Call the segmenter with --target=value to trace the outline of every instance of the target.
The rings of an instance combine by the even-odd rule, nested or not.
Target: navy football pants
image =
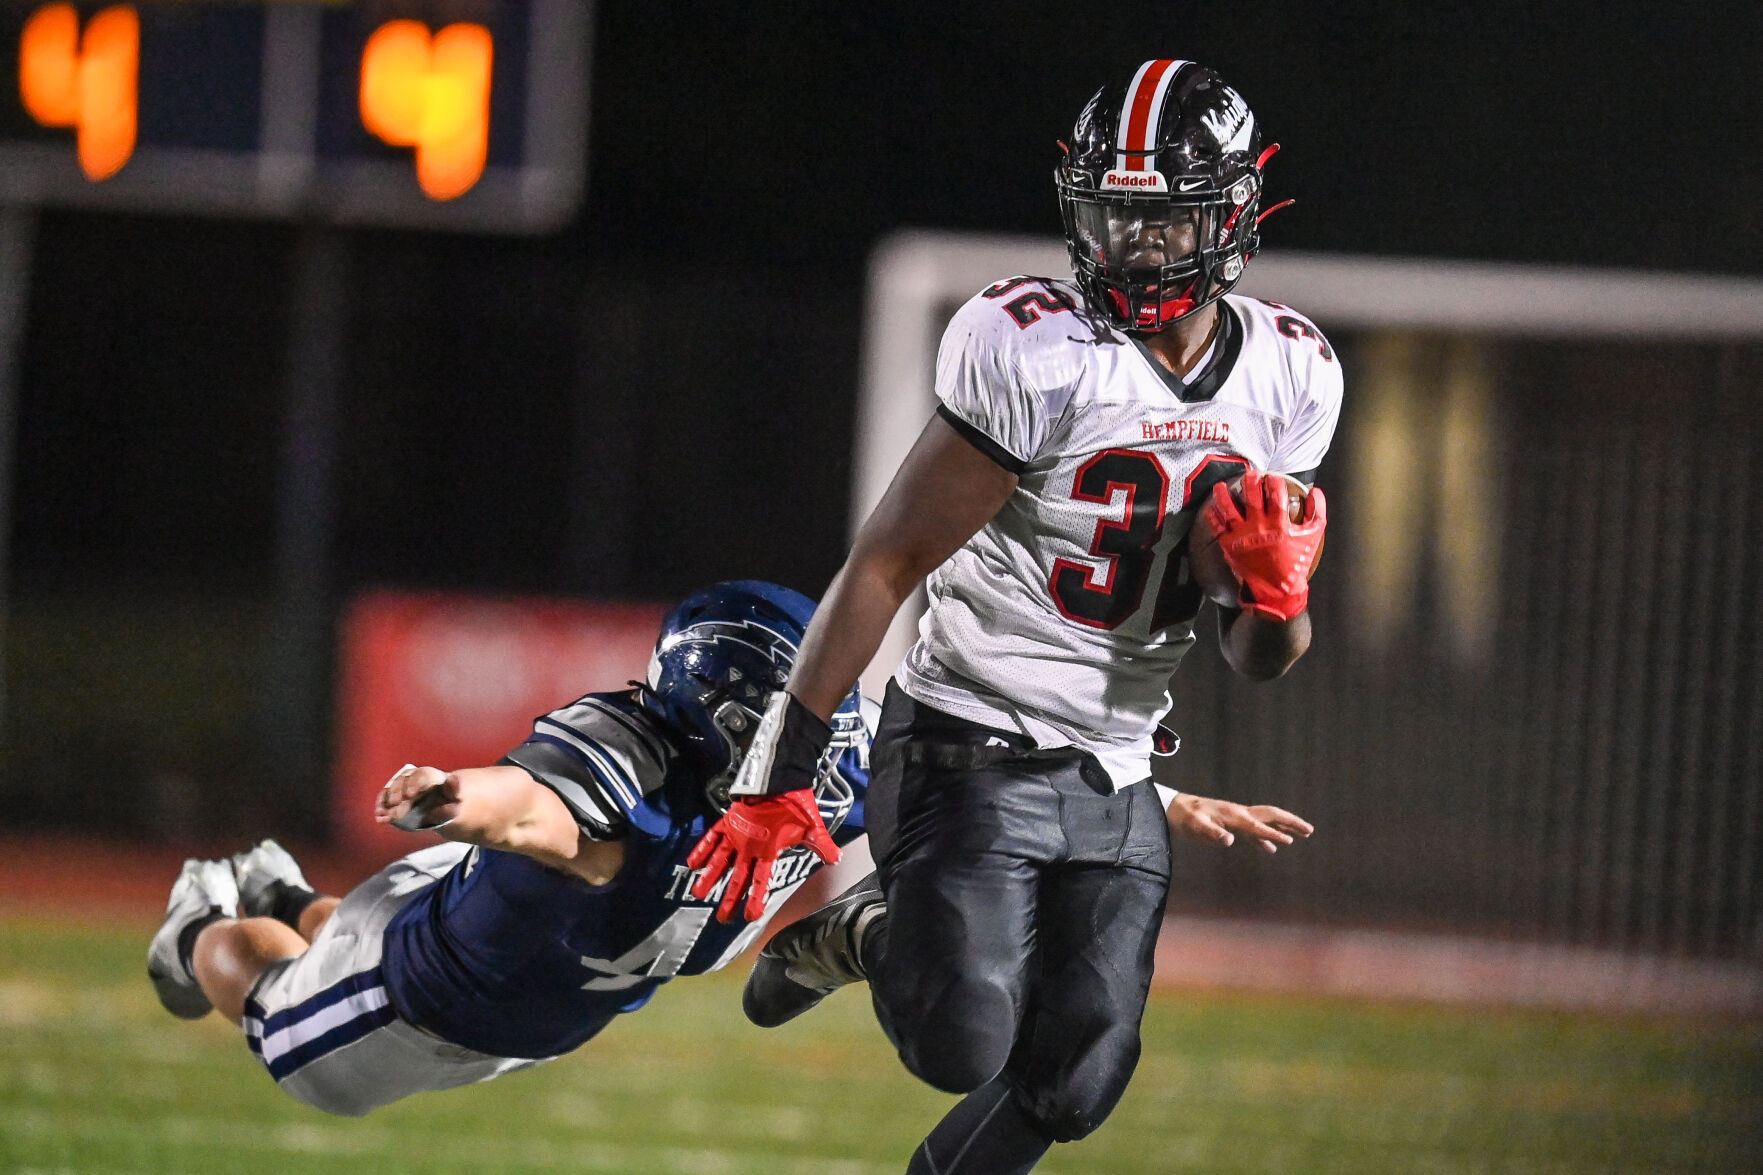
[[[883,932],[866,944],[865,957],[878,1018],[909,1070],[940,1090],[968,1094],[922,1146],[912,1169],[939,1173],[1027,1171],[1052,1142],[1081,1138],[1103,1122],[1124,1091],[1140,1052],[1139,1030],[1169,878],[1169,843],[1164,811],[1149,782],[1114,793],[1095,759],[1072,749],[1037,751],[1021,736],[981,727],[922,705],[891,683],[873,753],[865,819],[888,909]]]

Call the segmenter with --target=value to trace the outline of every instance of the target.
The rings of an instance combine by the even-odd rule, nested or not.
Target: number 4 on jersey
[[[668,978],[678,973],[707,925],[712,912],[710,908],[685,907],[677,910],[653,933],[616,959],[602,959],[582,956],[581,966],[601,974],[581,984],[583,990],[600,991],[624,990],[650,978]]]

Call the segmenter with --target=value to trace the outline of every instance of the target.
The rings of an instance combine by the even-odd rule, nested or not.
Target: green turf
[[[447,1175],[452,1172],[731,1175],[869,1175],[895,1172],[949,1099],[914,1082],[898,1066],[858,992],[841,993],[810,1018],[768,1033],[746,1026],[737,1009],[739,973],[679,982],[569,1059],[481,1086],[413,1099],[357,1121],[325,1117],[280,1095],[225,1022],[179,1023],[158,1009],[141,969],[149,928],[105,930],[0,919],[0,1171],[11,1173],[302,1173]],[[1596,1172],[1763,1172],[1763,1026],[1754,1023],[1667,1023],[1560,1015],[1450,1011],[1323,1001],[1159,996],[1147,1016],[1145,1057],[1130,1091],[1109,1124],[1087,1141],[1055,1149],[1039,1170],[1052,1173],[1289,1172],[1562,1175]]]

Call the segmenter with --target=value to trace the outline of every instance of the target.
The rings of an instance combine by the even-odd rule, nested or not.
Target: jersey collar
[[[1228,301],[1221,298],[1217,303],[1220,308],[1218,327],[1209,359],[1191,380],[1185,382],[1164,366],[1136,335],[1127,336],[1152,369],[1184,404],[1210,401],[1233,371],[1241,349],[1244,331]]]

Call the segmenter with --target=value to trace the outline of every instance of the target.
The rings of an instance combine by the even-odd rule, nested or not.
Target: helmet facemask
[[[727,766],[705,782],[705,791],[712,808],[717,813],[726,812],[731,802],[729,791],[737,777],[740,766],[762,717],[763,703],[757,711],[736,698],[725,698],[707,709],[714,729],[727,748]]]
[[[664,716],[679,738],[680,748],[703,780],[703,794],[713,814],[727,811],[734,781],[772,695],[784,686],[814,606],[811,600],[778,586],[757,581],[737,581],[712,586],[681,603],[665,620],[640,691],[643,703]],[[851,747],[866,755],[867,742],[860,709],[860,692],[854,688],[833,716],[833,738],[814,789],[829,832],[843,823],[855,800],[855,790],[842,773]]]
[[[1172,196],[1159,193],[1123,194],[1069,181],[1070,168],[1060,168],[1058,179],[1060,202],[1075,276],[1088,301],[1116,327],[1138,333],[1156,333],[1214,301],[1235,285],[1259,240],[1254,228],[1260,187],[1257,176],[1242,175],[1225,191]]]
[[[813,787],[822,819],[830,834],[841,826],[851,811],[856,797],[855,783],[846,775],[847,768],[858,768],[867,774],[869,739],[860,706],[849,704],[849,700],[834,714],[832,724],[833,736]]]
[[[861,761],[856,766],[867,768],[867,733],[858,706],[846,704],[834,715],[832,725],[833,735],[819,765],[812,791],[829,834],[839,829],[855,803],[855,786],[845,773],[847,753],[855,749]],[[732,697],[706,708],[717,731],[728,747],[728,766],[705,783],[707,797],[715,813],[726,812],[732,800],[729,793],[771,696],[767,693],[757,710]]]

